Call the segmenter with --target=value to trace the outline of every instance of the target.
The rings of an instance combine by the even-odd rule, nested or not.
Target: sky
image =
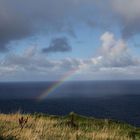
[[[0,0],[0,81],[55,81],[65,77],[70,80],[136,80],[140,80],[140,25],[140,0],[70,0],[23,0]]]

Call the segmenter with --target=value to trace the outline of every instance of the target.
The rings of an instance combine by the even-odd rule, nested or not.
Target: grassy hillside
[[[126,124],[113,121],[105,119],[106,120],[100,119],[89,118],[77,115],[72,113],[68,115],[63,117],[57,116],[52,116],[40,114],[33,114],[35,115],[25,114],[16,113],[14,114],[0,114],[0,140],[140,140],[140,129],[134,127]]]

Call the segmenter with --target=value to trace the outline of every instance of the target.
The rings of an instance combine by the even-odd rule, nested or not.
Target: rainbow
[[[37,101],[41,101],[45,99],[46,99],[46,97],[57,89],[59,88],[57,87],[59,87],[66,81],[74,75],[78,70],[79,69],[74,69],[70,71],[69,71],[62,76],[59,81],[54,83],[45,91],[38,97],[37,96]]]

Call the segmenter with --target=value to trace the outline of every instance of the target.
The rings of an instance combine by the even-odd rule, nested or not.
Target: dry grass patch
[[[67,124],[69,123],[66,123],[71,121],[71,116],[61,117],[55,116],[35,115],[31,115],[29,114],[25,115],[18,113],[14,113],[16,114],[0,114],[0,140],[139,140],[140,138],[140,130],[126,124],[119,123],[107,120],[101,120],[90,118],[86,118],[76,115],[74,117],[74,123],[79,127],[74,127]],[[24,127],[21,129],[18,119],[22,117],[27,118],[28,116],[28,120]]]

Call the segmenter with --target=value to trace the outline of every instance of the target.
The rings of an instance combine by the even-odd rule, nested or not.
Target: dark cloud
[[[98,3],[96,10],[96,14],[95,16],[93,12],[92,14],[92,18],[89,18],[87,22],[88,25],[94,29],[95,28],[97,28],[106,31],[113,31],[116,26],[121,33],[123,39],[129,39],[134,36],[140,34],[140,1],[138,0],[133,0],[133,2],[130,0],[107,0],[105,5],[103,1],[101,5],[101,3]],[[95,10],[95,7],[94,8]]]
[[[62,38],[58,38],[52,39],[52,40],[48,48],[44,48],[42,51],[45,53],[60,52],[67,52],[72,50],[72,49],[69,43],[67,38],[65,37],[60,37]]]
[[[65,21],[66,17],[69,15],[69,11],[71,11],[71,7],[75,8],[74,7],[74,1],[71,2],[67,0],[61,0],[58,2],[55,0],[49,1],[51,0],[26,0],[22,1],[16,0],[9,1],[11,0],[1,0],[0,3],[0,51],[4,51],[8,50],[7,46],[11,41],[20,40],[34,35],[42,30],[43,32],[45,28],[47,33],[49,31],[65,32],[74,37],[76,36],[70,23],[68,25]]]
[[[128,39],[140,33],[140,25],[139,27],[140,23],[140,16],[139,19],[135,20],[130,23],[129,22],[125,22],[125,24],[123,25],[125,25],[122,29],[122,34],[123,38]]]
[[[33,35],[33,31],[31,27],[30,29],[30,26],[24,25],[26,24],[22,25],[24,23],[17,23],[13,22],[12,24],[11,22],[9,23],[9,22],[7,23],[3,25],[2,26],[0,22],[0,51],[4,51],[8,50],[7,46],[5,45],[9,45],[7,44],[11,42],[9,41],[24,39],[22,38],[26,38],[26,37],[31,35],[32,33]]]
[[[22,1],[16,0],[0,0],[0,51],[8,50],[7,45],[12,41],[19,40],[27,38],[41,32],[42,31],[48,33],[49,31],[54,32],[64,32],[71,36],[75,38],[76,36],[75,29],[74,31],[74,26],[78,23],[85,22],[91,17],[97,17],[96,11],[99,7],[99,9],[103,9],[102,7],[103,3],[96,0],[91,1],[91,0],[59,0],[59,2],[55,0],[26,0]],[[99,14],[101,13],[103,12],[99,12]]]
[[[47,29],[46,32],[52,31],[55,32],[65,32],[71,36],[76,37],[76,35],[73,26],[76,25],[77,27],[77,23],[81,23],[85,22],[89,24],[88,26],[99,27],[99,29],[104,29],[102,28],[108,29],[109,25],[113,26],[117,24],[118,26],[120,23],[120,29],[124,38],[128,38],[136,34],[140,34],[139,18],[140,20],[140,4],[139,0],[134,0],[132,3],[131,0],[109,0],[105,1],[97,0],[58,0],[60,1],[54,0],[23,0],[25,1],[17,0],[0,0],[0,51],[4,51],[8,49],[7,45],[12,41],[24,39],[34,35],[39,32]],[[95,21],[95,24],[91,22],[88,21]]]
[[[140,21],[140,1],[138,0],[133,0],[133,2],[130,0],[110,0],[111,6],[113,9],[114,14],[116,14],[115,17],[119,23],[118,25],[120,25],[121,29],[120,28],[122,35],[122,37],[126,39],[128,39],[135,35],[140,34],[140,25],[139,27]]]
[[[31,20],[30,21],[29,15],[28,17],[24,11],[27,11],[24,9],[23,11],[22,4],[15,0],[11,1],[7,0],[1,0],[0,3],[0,51],[4,51],[8,50],[7,45],[11,41],[15,40],[19,40],[27,37],[33,34],[34,30],[34,27]]]

